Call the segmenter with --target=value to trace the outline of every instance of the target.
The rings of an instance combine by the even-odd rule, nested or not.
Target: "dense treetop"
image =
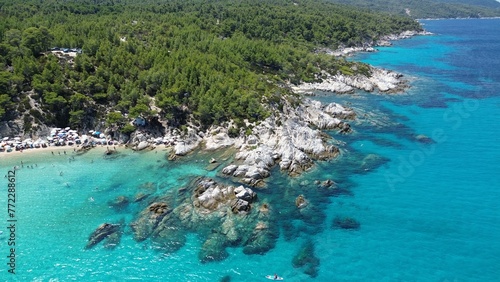
[[[183,126],[189,118],[205,126],[234,119],[239,125],[244,118],[253,121],[266,117],[270,107],[279,106],[280,96],[289,91],[283,86],[285,82],[297,83],[321,79],[321,69],[334,73],[344,71],[354,64],[315,51],[319,47],[336,48],[341,45],[354,45],[372,41],[383,35],[409,30],[421,30],[420,25],[409,18],[370,13],[332,4],[314,1],[249,1],[228,1],[91,0],[0,0],[0,120],[24,119],[25,130],[29,131],[38,124],[87,128],[102,120],[127,132],[134,129],[127,123],[130,119],[139,116],[150,118],[158,115],[174,126]],[[60,50],[58,57],[48,50],[56,46],[62,48],[80,48],[84,51],[73,58]],[[355,70],[367,73],[368,68],[360,64]]]
[[[330,2],[342,4],[352,5],[366,9],[381,11],[402,15],[409,15],[414,18],[464,18],[495,17],[500,16],[500,3],[495,0],[329,0]]]

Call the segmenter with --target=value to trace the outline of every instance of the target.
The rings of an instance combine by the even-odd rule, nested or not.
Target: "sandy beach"
[[[50,146],[43,148],[36,148],[28,149],[21,151],[4,152],[0,152],[0,159],[2,163],[6,162],[14,165],[33,164],[40,160],[40,161],[45,160],[48,158],[59,158],[64,157],[69,158],[74,157],[81,153],[76,152],[82,147],[78,147],[75,145],[72,146]],[[90,149],[84,154],[91,153],[100,155],[104,155],[107,150],[116,150],[118,151],[131,150],[123,145],[107,146],[103,145],[99,145]]]

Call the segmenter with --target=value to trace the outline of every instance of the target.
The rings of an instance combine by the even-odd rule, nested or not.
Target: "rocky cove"
[[[191,122],[182,130],[169,126],[166,121],[157,120],[153,123],[137,126],[137,130],[128,138],[112,128],[100,129],[104,134],[103,144],[123,144],[136,151],[165,147],[169,151],[165,157],[174,162],[198,151],[209,152],[229,151],[231,156],[222,159],[214,158],[210,161],[217,170],[217,178],[196,177],[187,184],[159,193],[155,188],[157,183],[146,182],[137,189],[137,193],[122,195],[107,204],[118,213],[129,212],[132,220],[116,222],[107,222],[100,225],[90,235],[85,249],[93,248],[103,241],[105,248],[112,249],[119,245],[121,236],[131,236],[139,243],[147,242],[148,246],[164,253],[172,253],[183,247],[189,233],[195,233],[202,243],[198,253],[199,260],[204,263],[225,260],[229,255],[226,248],[241,248],[245,255],[263,254],[274,248],[277,240],[280,236],[288,240],[319,233],[325,228],[326,215],[324,209],[329,200],[333,196],[350,193],[343,184],[338,185],[335,179],[318,179],[314,181],[301,181],[299,185],[292,186],[280,185],[268,181],[272,173],[284,177],[297,177],[313,168],[316,162],[333,160],[342,155],[342,144],[332,136],[352,133],[350,122],[358,122],[358,114],[354,109],[335,103],[324,103],[302,96],[302,94],[318,90],[339,93],[350,93],[357,89],[369,92],[398,92],[409,86],[401,74],[381,69],[370,68],[370,75],[359,75],[325,74],[326,78],[320,83],[304,84],[290,88],[296,93],[281,99],[280,108],[273,108],[270,115],[263,121],[254,123],[245,121],[246,131],[240,131],[236,137],[231,133],[234,123],[230,122],[204,130]],[[305,273],[313,277],[317,274],[318,261],[312,242],[307,242],[291,260],[293,267],[302,268]],[[375,155],[356,156],[341,166],[358,173],[363,173],[379,166],[388,160]],[[338,217],[330,224],[332,228],[357,229],[360,224],[350,217]],[[112,157],[114,150],[106,150],[106,157]]]
[[[297,177],[313,168],[316,162],[335,159],[342,154],[341,142],[334,139],[334,134],[352,134],[350,123],[358,118],[354,110],[336,103],[325,104],[303,96],[300,100],[284,100],[282,109],[275,111],[262,122],[249,125],[251,132],[230,138],[231,124],[211,128],[204,132],[193,126],[189,127],[183,136],[173,129],[162,137],[155,137],[145,132],[133,134],[129,146],[136,150],[148,150],[165,145],[169,152],[164,156],[171,162],[177,162],[186,157],[207,152],[215,152],[206,167],[213,165],[217,170],[215,178],[196,177],[186,185],[158,193],[155,183],[145,183],[138,188],[136,194],[124,195],[109,202],[109,206],[119,212],[133,206],[133,219],[120,228],[114,223],[107,223],[94,231],[89,239],[88,246],[94,246],[103,239],[107,248],[123,233],[140,243],[144,242],[161,252],[170,253],[178,251],[186,242],[188,234],[195,233],[202,243],[197,255],[201,262],[206,263],[228,259],[227,248],[241,248],[244,255],[264,254],[274,248],[277,240],[281,235],[287,240],[318,233],[324,229],[326,215],[324,209],[331,197],[350,192],[332,179],[318,179],[314,181],[301,181],[300,185],[291,187],[280,185],[268,181],[272,173],[285,178]],[[314,246],[307,242],[291,260],[293,266],[299,268],[312,277],[316,276],[319,262],[314,253]],[[374,155],[368,155],[350,161],[349,167],[363,172],[383,164],[386,160]],[[218,158],[217,152],[229,152],[230,157]],[[109,227],[108,233],[102,234],[103,226]],[[333,222],[332,229],[339,224]]]

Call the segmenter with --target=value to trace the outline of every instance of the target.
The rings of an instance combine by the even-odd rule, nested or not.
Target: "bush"
[[[126,124],[120,131],[124,134],[125,134],[129,135],[130,134],[136,130],[135,126],[134,126],[130,124]]]

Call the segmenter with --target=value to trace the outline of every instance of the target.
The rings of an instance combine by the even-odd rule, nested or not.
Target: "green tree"
[[[46,51],[51,46],[53,38],[48,29],[45,27],[35,28],[37,27],[29,27],[23,31],[22,36],[22,45],[26,47],[31,50],[34,56],[38,56],[42,52]]]

